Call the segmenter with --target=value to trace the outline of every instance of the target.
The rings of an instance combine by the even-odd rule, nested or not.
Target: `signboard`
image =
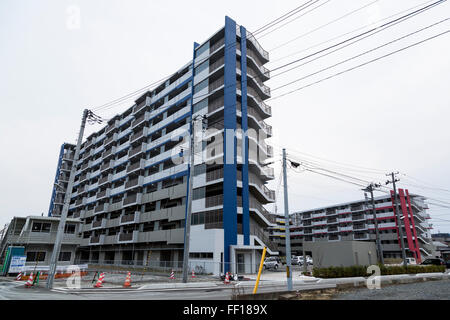
[[[22,272],[26,262],[26,256],[12,256],[11,259],[11,261],[8,273],[17,273]]]

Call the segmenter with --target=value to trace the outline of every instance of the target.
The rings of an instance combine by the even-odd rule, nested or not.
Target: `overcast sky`
[[[111,0],[61,1],[2,0],[0,4],[0,99],[2,114],[0,121],[0,147],[2,151],[0,171],[0,225],[7,223],[14,216],[47,214],[60,146],[64,142],[75,143],[83,109],[96,107],[143,87],[176,71],[192,58],[193,41],[201,43],[223,26],[225,14],[252,31],[307,1],[161,1],[145,0],[115,1]],[[401,171],[399,187],[407,188],[412,192],[450,202],[450,132],[448,123],[450,118],[450,34],[445,35],[373,63],[269,102],[274,116],[267,122],[273,126],[274,137],[270,141],[275,147],[276,160],[280,159],[281,148],[286,146],[290,159],[317,161],[319,166],[375,182],[386,182],[385,172]],[[272,69],[356,34],[356,32],[319,46],[315,45],[362,27],[361,32],[381,23],[375,22],[424,3],[425,0],[322,0],[312,7],[322,5],[300,17],[294,16],[284,22],[296,19],[265,36],[263,32],[256,36],[264,48],[269,51],[271,61],[266,67]],[[439,21],[449,16],[450,4],[444,4],[357,43],[272,79],[266,83],[271,89],[274,97],[447,30],[450,25],[447,21],[375,51],[281,89],[275,88]],[[364,196],[360,187],[308,172],[298,173],[290,170],[288,177],[290,212],[360,199]],[[429,206],[435,231],[450,232],[450,209]],[[128,108],[133,102],[126,102],[99,114],[107,118]],[[279,191],[279,161],[276,161],[276,180],[269,185]],[[278,213],[282,213],[282,192],[278,191]],[[102,127],[88,127],[87,135]],[[347,14],[345,18],[321,27]],[[299,38],[286,45],[279,46],[295,38]]]

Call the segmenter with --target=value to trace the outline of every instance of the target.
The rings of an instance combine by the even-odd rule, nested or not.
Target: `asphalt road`
[[[404,284],[393,285],[385,286],[380,289],[376,289],[370,290],[365,288],[357,289],[339,294],[334,297],[335,300],[450,300],[450,280],[439,280],[437,281],[432,281]]]

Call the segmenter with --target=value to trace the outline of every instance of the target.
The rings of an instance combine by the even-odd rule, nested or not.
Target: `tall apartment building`
[[[70,175],[70,171],[72,167],[74,155],[75,146],[73,144],[63,143],[60,149],[60,153],[58,159],[58,163],[51,198],[48,214],[49,217],[54,216],[61,216],[64,201],[65,191],[67,188]]]
[[[292,225],[290,229],[292,254],[302,254],[303,249],[302,245],[303,241],[343,241],[347,240],[370,241],[375,241],[376,238],[372,207],[371,203],[365,200],[361,200],[294,213],[290,215]],[[403,239],[406,250],[407,256],[415,258],[420,261],[427,257],[435,256],[435,248],[432,242],[430,230],[432,226],[427,222],[430,217],[426,211],[428,207],[423,196],[411,194],[406,190],[399,188],[398,192],[400,215],[402,221]],[[395,212],[393,191],[390,195],[375,197],[376,215],[384,258],[401,258],[401,241],[398,230],[399,226]],[[283,232],[272,230],[270,236],[272,240],[278,243],[281,252],[285,252],[284,243]]]
[[[262,246],[272,247],[265,230],[271,223],[269,213],[263,205],[274,201],[274,192],[264,185],[273,178],[273,169],[263,163],[273,155],[273,149],[263,141],[272,135],[271,127],[263,121],[271,116],[271,108],[263,102],[270,97],[270,89],[263,84],[271,75],[263,65],[269,61],[268,54],[245,28],[226,16],[224,26],[201,45],[194,42],[193,59],[155,89],[142,95],[126,111],[110,120],[105,127],[88,137],[81,147],[80,158],[76,163],[76,174],[68,216],[81,219],[84,223],[81,230],[82,238],[79,253],[80,261],[141,264],[149,261],[182,265],[188,180],[193,179],[193,193],[190,249],[190,260],[193,267],[198,263],[215,274],[228,271],[249,272],[259,262]],[[204,115],[207,120],[206,130],[196,129],[196,139],[194,176],[190,178],[188,167],[188,141],[194,126],[201,126],[201,122],[192,120]]]

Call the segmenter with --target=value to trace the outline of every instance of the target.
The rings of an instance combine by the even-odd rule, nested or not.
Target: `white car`
[[[266,269],[272,269],[277,270],[279,266],[279,262],[277,258],[275,257],[269,257],[267,258],[266,258],[263,264],[263,268]]]

